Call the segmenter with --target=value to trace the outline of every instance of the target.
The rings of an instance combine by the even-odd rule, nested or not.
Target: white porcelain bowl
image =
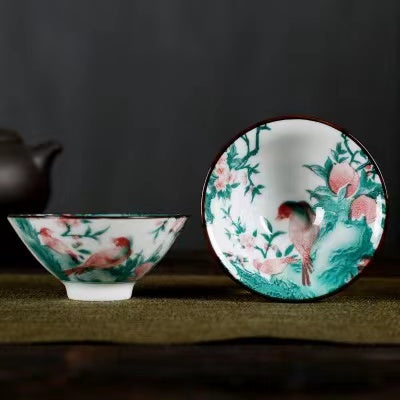
[[[386,210],[387,196],[382,176],[374,160],[359,142],[341,129],[327,122],[299,117],[284,117],[261,122],[246,130],[233,139],[218,155],[207,176],[203,191],[202,212],[206,235],[215,254],[225,269],[238,281],[258,293],[277,299],[296,301],[320,298],[333,293],[353,281],[370,261],[381,241],[386,224]]]
[[[75,300],[101,301],[129,299],[135,283],[156,266],[172,245],[189,217],[180,215],[116,214],[48,214],[26,215],[9,215],[9,221],[23,242],[42,265],[65,285],[68,297]]]

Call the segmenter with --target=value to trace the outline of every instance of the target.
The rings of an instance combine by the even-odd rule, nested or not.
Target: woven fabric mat
[[[342,293],[319,302],[297,304],[272,302],[244,290],[225,276],[197,276],[155,275],[147,277],[135,287],[133,299],[124,301],[94,303],[68,300],[63,285],[54,278],[47,275],[0,275],[0,343],[40,343],[86,341],[145,344],[180,344],[240,338],[282,338],[366,344],[400,344],[400,278],[362,278]]]

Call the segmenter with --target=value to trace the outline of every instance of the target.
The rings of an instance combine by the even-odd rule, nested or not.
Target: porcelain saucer
[[[257,293],[276,299],[292,301],[301,301],[321,298],[336,292],[352,282],[369,263],[381,243],[386,224],[387,194],[382,176],[377,165],[363,145],[342,129],[330,123],[310,118],[290,116],[272,119],[261,122],[240,133],[220,152],[211,167],[204,184],[202,200],[202,218],[206,235],[212,250],[226,271],[236,280]]]

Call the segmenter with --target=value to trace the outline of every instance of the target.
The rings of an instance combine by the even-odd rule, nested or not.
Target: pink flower
[[[340,189],[347,186],[346,191],[345,197],[349,197],[355,194],[358,189],[360,180],[359,176],[355,170],[351,167],[349,163],[344,162],[342,163],[334,165],[330,173],[329,180],[329,185],[332,191],[336,194],[338,193]]]
[[[217,165],[216,168],[216,174],[219,176],[223,176],[229,173],[228,167],[224,165]]]
[[[72,226],[76,226],[80,225],[80,219],[78,218],[71,218],[67,215],[64,215],[58,218],[58,223],[64,226],[68,226],[66,225]]]
[[[221,176],[216,180],[214,184],[217,191],[221,191],[225,190],[227,183],[225,176]]]
[[[176,233],[180,231],[184,225],[186,221],[186,218],[182,217],[175,220],[170,230],[171,231]]]
[[[359,219],[364,216],[365,216],[368,224],[372,223],[376,220],[376,215],[377,205],[374,199],[365,195],[361,195],[354,200],[351,205],[350,211],[350,215],[352,219]]]
[[[241,234],[239,240],[240,243],[243,248],[252,249],[254,246],[255,239],[252,235],[248,234]]]
[[[140,279],[151,270],[154,264],[150,262],[146,263],[145,263],[139,266],[135,269],[135,280],[139,280]]]
[[[227,177],[228,182],[229,184],[233,184],[235,183],[237,178],[237,174],[236,171],[232,171],[231,173],[230,171]]]
[[[229,171],[218,177],[214,184],[216,188],[218,191],[225,190],[226,186],[229,184],[231,185],[235,183],[237,175],[236,172],[231,172]]]
[[[364,169],[367,174],[367,176],[372,175],[372,172],[373,168],[372,164],[370,164],[366,166],[365,165]]]

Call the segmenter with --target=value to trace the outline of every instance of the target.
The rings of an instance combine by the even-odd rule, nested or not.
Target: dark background
[[[231,1],[144,0],[108,1],[0,1],[0,126],[18,129],[30,145],[53,137],[63,143],[65,150],[53,169],[53,195],[47,211],[184,212],[193,214],[192,221],[176,246],[181,249],[199,249],[205,246],[200,227],[200,198],[203,181],[214,155],[226,141],[239,131],[259,120],[283,114],[308,114],[342,125],[366,145],[382,169],[391,198],[391,225],[385,248],[386,255],[396,256],[400,235],[396,203],[400,202],[400,193],[397,125],[399,105],[399,32],[400,4],[397,0]]]

